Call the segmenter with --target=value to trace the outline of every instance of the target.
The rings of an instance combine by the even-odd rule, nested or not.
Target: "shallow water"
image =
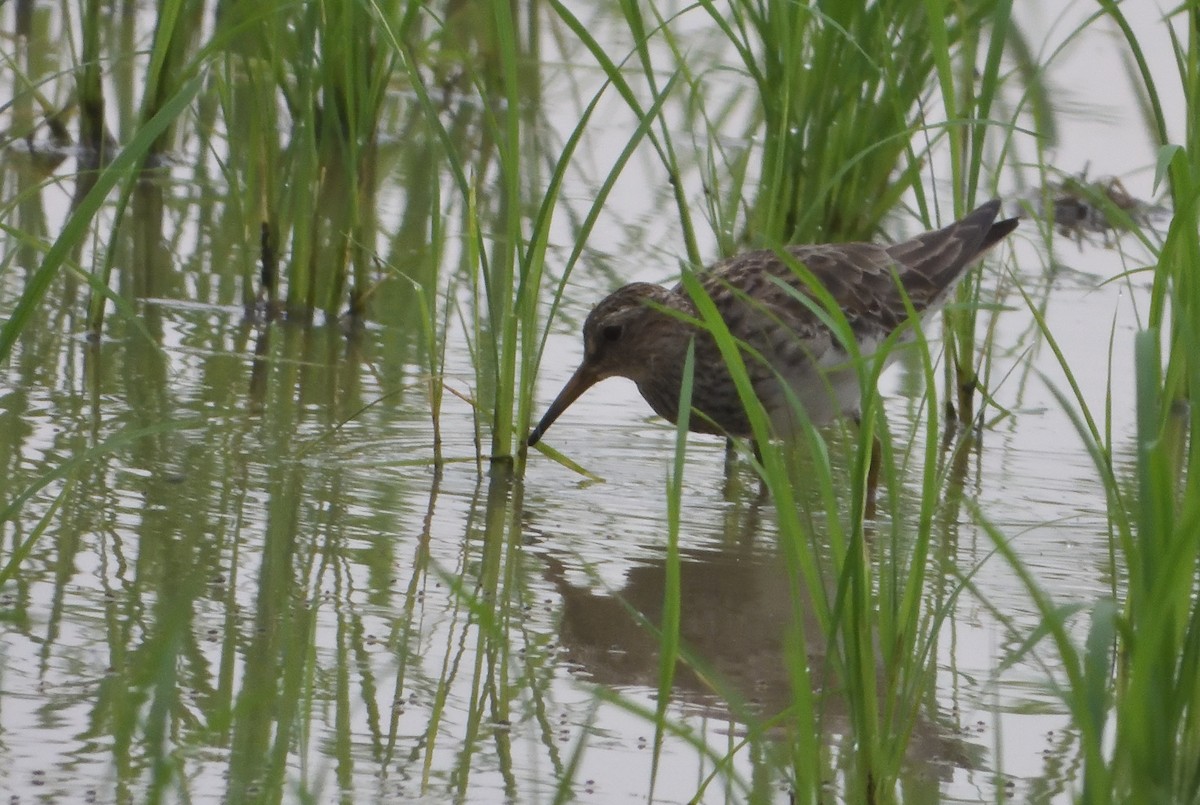
[[[0,789],[14,801],[553,801],[569,775],[568,798],[597,802],[645,800],[651,789],[658,645],[629,609],[655,620],[661,606],[667,539],[666,490],[675,437],[625,381],[609,381],[584,396],[549,434],[552,445],[604,480],[593,483],[540,455],[531,455],[522,481],[477,462],[475,412],[465,399],[447,393],[439,419],[445,465],[436,469],[427,388],[412,322],[374,323],[348,334],[340,325],[251,327],[238,304],[236,262],[256,250],[220,224],[227,188],[176,167],[166,179],[140,187],[117,244],[121,294],[140,315],[137,324],[114,315],[101,344],[83,338],[86,285],[66,277],[0,372],[0,506],[31,485],[40,486],[3,531],[3,563],[31,545],[0,592]],[[1078,763],[1066,714],[1047,684],[1054,657],[1024,658],[997,676],[995,668],[1020,642],[994,616],[1003,611],[1021,636],[1039,624],[1030,599],[970,512],[977,508],[1007,536],[1047,590],[1061,602],[1090,602],[1112,590],[1104,494],[1088,454],[1049,386],[1065,388],[1060,369],[1003,270],[1013,269],[1035,296],[1096,413],[1109,393],[1119,463],[1131,460],[1131,338],[1145,312],[1148,274],[1105,283],[1147,259],[1130,239],[1112,244],[1055,237],[1050,256],[1027,221],[1008,254],[985,270],[985,297],[1001,299],[988,390],[1006,411],[948,473],[961,498],[939,513],[935,598],[983,563],[938,636],[937,691],[915,733],[903,784],[906,801],[1070,800]],[[699,435],[688,442],[681,529],[683,640],[719,682],[720,696],[694,674],[681,671],[669,715],[693,731],[690,739],[667,735],[654,781],[653,800],[683,803],[703,787],[705,802],[788,801],[772,735],[750,735],[738,711],[767,712],[789,697],[782,645],[792,620],[774,516],[744,462],[727,476],[723,442]],[[580,353],[577,325],[593,300],[620,281],[669,278],[682,254],[657,163],[642,157],[614,194],[555,322],[537,384],[543,405],[569,375]],[[1056,168],[1121,176],[1134,195],[1149,197],[1154,157],[1129,119],[1132,100],[1114,101],[1123,67],[1108,34],[1088,33],[1052,70],[1068,105]],[[10,225],[52,238],[66,217],[76,170],[70,158],[11,211]],[[598,119],[564,197],[585,211],[597,176],[628,135],[616,100]],[[921,374],[901,361],[885,380],[893,433],[907,433],[921,408]],[[574,125],[576,82],[598,80],[586,70],[547,73],[545,96],[565,100],[547,122],[560,133]],[[0,275],[0,310],[10,310],[38,256],[6,243]],[[452,327],[445,384],[467,398],[478,392],[462,334]],[[384,222],[402,215],[411,162],[402,155],[380,184]],[[6,154],[3,198],[10,199],[38,182],[35,170]],[[1038,4],[1020,3],[1027,32],[1049,29]],[[833,708],[828,730],[832,775],[844,735]],[[744,740],[730,771],[705,784],[718,759]],[[573,241],[562,224],[552,251],[565,256]],[[846,441],[833,429],[835,456]]]

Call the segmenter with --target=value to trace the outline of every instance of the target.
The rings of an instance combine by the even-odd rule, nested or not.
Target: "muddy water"
[[[136,323],[117,317],[99,345],[82,339],[85,288],[62,281],[0,375],[0,505],[32,485],[40,487],[3,530],[3,561],[29,546],[0,592],[0,789],[16,802],[305,801],[638,801],[650,793],[657,644],[631,612],[657,619],[666,569],[666,479],[675,436],[623,381],[611,381],[589,393],[553,429],[552,444],[605,481],[597,484],[534,455],[522,482],[477,464],[473,408],[447,394],[439,423],[447,462],[436,468],[425,376],[414,356],[412,323],[380,322],[347,335],[340,326],[247,325],[225,265],[245,246],[212,222],[225,190],[179,168],[168,181],[143,185],[117,248],[127,272],[120,291],[141,315]],[[1005,532],[1048,590],[1063,602],[1088,602],[1112,589],[1102,490],[1087,455],[1049,385],[1065,386],[1056,361],[1000,268],[991,268],[984,282],[1009,309],[998,315],[989,390],[1004,409],[949,481],[959,505],[948,506],[936,529],[940,565],[931,596],[981,564],[974,594],[959,596],[939,640],[937,691],[915,732],[903,789],[910,802],[994,800],[1000,788],[1018,800],[1067,801],[1078,765],[1066,716],[1045,683],[1052,656],[995,670],[1019,642],[993,615],[1002,611],[1025,634],[1038,623],[1031,603],[969,512],[976,507]],[[769,712],[790,696],[780,660],[792,618],[772,511],[743,465],[728,475],[721,441],[696,436],[687,452],[681,532],[683,640],[720,686],[688,671],[678,678],[670,715],[692,738],[666,737],[653,789],[656,801],[686,801],[703,787],[705,802],[787,801],[781,748],[770,734],[747,734],[745,714]],[[1049,251],[1027,224],[1002,264],[1030,288],[1097,412],[1110,388],[1107,345],[1113,335],[1113,427],[1119,452],[1129,447],[1131,342],[1149,278],[1104,284],[1146,258],[1131,242],[1054,238]],[[538,386],[544,402],[569,374],[580,353],[576,325],[593,300],[620,280],[668,278],[681,251],[661,171],[648,156],[619,185],[554,326]],[[1131,193],[1148,197],[1154,156],[1139,133],[1114,41],[1101,30],[1083,37],[1051,68],[1066,110],[1055,168],[1122,176]],[[65,179],[31,190],[44,174],[13,153],[5,156],[4,199],[24,194],[6,223],[51,239],[61,226],[72,190],[73,159],[53,169]],[[565,197],[585,210],[604,155],[625,143],[627,124],[617,103],[597,121]],[[889,415],[900,432],[919,414],[920,380],[902,362],[888,374]],[[0,276],[0,310],[11,309],[37,253],[8,243]],[[464,339],[451,330],[446,384],[469,397],[474,380]],[[1034,42],[1061,34],[1032,2],[1021,17]],[[381,198],[399,217],[405,167],[387,174]],[[578,88],[561,76],[546,78],[546,97],[572,98]],[[831,791],[842,732],[834,709],[829,727]],[[716,775],[716,761],[745,741],[730,769]],[[549,122],[569,132],[574,101]],[[1000,179],[1014,199],[1021,193],[1016,176]],[[554,249],[568,253],[571,233],[564,227]]]

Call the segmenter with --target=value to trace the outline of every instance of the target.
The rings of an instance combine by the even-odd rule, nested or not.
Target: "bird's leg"
[[[732,496],[738,487],[735,481],[737,474],[737,462],[738,454],[737,445],[732,437],[726,439],[724,462],[724,471],[725,477],[724,492],[727,500],[732,500]],[[766,498],[768,491],[768,486],[762,473],[757,471],[763,466],[763,456],[757,440],[750,439],[750,445],[752,449],[754,458],[757,464],[756,473],[759,477],[760,485],[757,501],[762,502]]]
[[[756,499],[756,503],[761,504],[765,502],[768,498],[770,493],[770,488],[765,473],[759,475],[759,485],[758,494]]]
[[[762,471],[764,464],[761,448],[757,440],[751,439],[750,442],[755,460],[759,469],[759,490],[757,502],[761,503],[767,499],[769,488],[766,478],[765,471]]]
[[[882,444],[878,435],[874,433],[870,454],[866,482],[864,506],[864,518],[869,519],[874,519],[876,511],[876,495],[882,460]],[[861,413],[855,412],[853,417],[856,427],[861,429],[862,423]]]
[[[882,443],[876,434],[872,443],[866,485],[864,515],[866,519],[874,519],[876,512],[876,497],[878,482],[882,461]]]
[[[724,476],[723,493],[725,500],[732,501],[736,495],[738,487],[736,479],[737,470],[736,463],[736,452],[734,443],[731,438],[726,439],[724,462]]]
[[[958,404],[957,412],[960,424],[964,427],[969,426],[971,421],[974,417],[975,395],[979,385],[973,366],[969,364],[965,367],[959,367],[957,371],[958,382],[957,386]]]

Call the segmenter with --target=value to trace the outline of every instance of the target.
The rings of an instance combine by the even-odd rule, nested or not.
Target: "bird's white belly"
[[[777,434],[783,437],[797,433],[805,418],[815,426],[822,426],[842,416],[858,417],[861,408],[860,373],[849,356],[840,350],[830,350],[823,358],[791,371],[782,371],[778,374],[786,383],[786,388],[777,380],[761,390],[760,396]],[[869,358],[875,345],[865,345],[864,358]],[[796,411],[798,405],[803,413]]]

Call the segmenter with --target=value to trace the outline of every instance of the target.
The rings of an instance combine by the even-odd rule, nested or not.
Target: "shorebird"
[[[1000,200],[991,200],[949,226],[891,245],[862,242],[788,246],[785,258],[773,250],[752,251],[726,259],[696,277],[735,339],[742,343],[749,381],[769,416],[774,437],[788,438],[797,426],[796,411],[787,397],[790,388],[812,423],[820,426],[841,415],[859,416],[859,376],[850,351],[813,310],[822,308],[803,272],[794,270],[794,263],[802,264],[842,310],[863,358],[871,357],[881,343],[910,318],[906,300],[922,319],[939,308],[971,263],[1017,228],[1017,218],[998,220]],[[615,375],[630,378],[655,412],[675,424],[688,345],[694,343],[691,431],[754,438],[750,422],[714,337],[701,324],[697,306],[681,284],[669,289],[649,283],[632,283],[614,292],[592,309],[583,326],[584,359],[527,438],[531,447],[577,398],[595,383]]]

